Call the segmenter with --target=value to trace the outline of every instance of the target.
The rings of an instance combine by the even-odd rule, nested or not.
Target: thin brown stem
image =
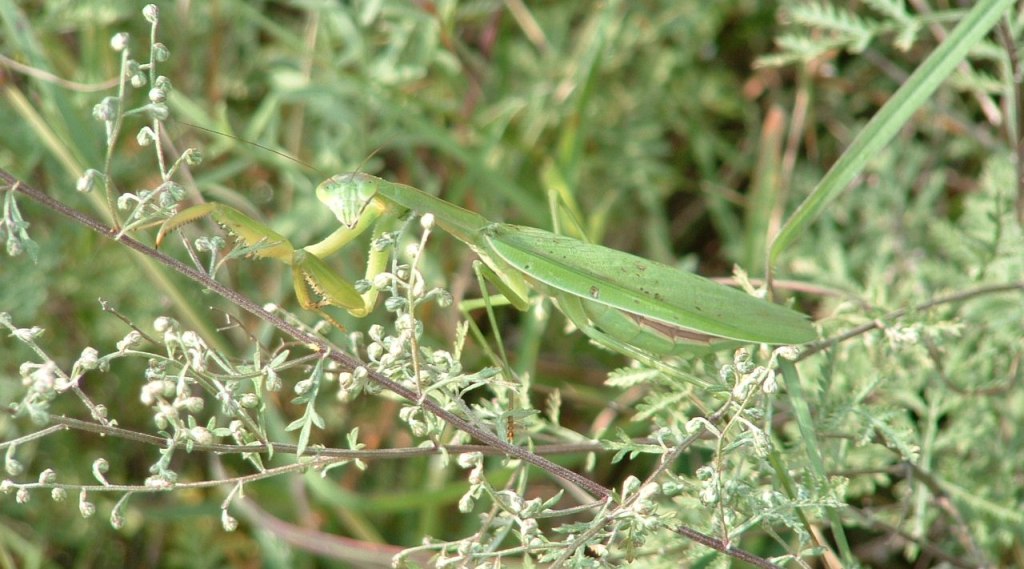
[[[896,320],[912,312],[922,311],[942,305],[963,302],[980,296],[1024,290],[1024,281],[1019,281],[1004,284],[988,285],[950,295],[938,297],[915,306],[896,310],[874,320],[832,337],[808,344],[802,350],[800,356],[794,361],[801,361],[831,346],[860,335],[872,330],[885,328],[885,322]]]

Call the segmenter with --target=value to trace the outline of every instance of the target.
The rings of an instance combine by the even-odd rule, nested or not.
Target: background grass
[[[169,138],[177,148],[200,147],[206,160],[181,180],[190,194],[235,205],[302,245],[317,241],[336,224],[311,193],[327,174],[360,169],[420,188],[497,220],[549,229],[576,219],[588,239],[712,276],[728,275],[734,263],[762,277],[767,240],[962,12],[900,12],[901,3],[874,2],[847,12],[822,4],[745,2],[477,2],[321,4],[227,1],[162,4],[159,38],[172,53],[158,71],[171,79]],[[665,479],[659,513],[718,537],[732,531],[737,544],[759,556],[803,555],[807,563],[837,563],[821,551],[830,547],[847,565],[1011,565],[1024,563],[1020,358],[1020,289],[887,317],[935,298],[1020,282],[1022,245],[1016,205],[1017,85],[1010,80],[1018,26],[1008,23],[1004,42],[985,41],[860,176],[784,254],[774,268],[782,295],[813,316],[828,338],[882,321],[885,328],[851,335],[787,371],[784,392],[734,415],[757,422],[774,444],[770,458],[751,451],[753,430],[696,444]],[[47,329],[39,341],[56,362],[69,368],[86,345],[107,353],[129,330],[96,303],[102,297],[142,328],[169,313],[235,358],[252,359],[251,335],[270,348],[282,342],[274,329],[142,259],[24,200],[20,207],[40,248],[39,260],[6,256],[0,266],[0,307],[19,326]],[[317,566],[317,556],[271,538],[277,526],[249,512],[239,532],[224,533],[219,518],[223,492],[191,489],[133,498],[120,531],[103,521],[118,496],[95,496],[102,515],[83,521],[72,499],[55,505],[39,490],[26,506],[0,497],[0,558],[10,566]],[[414,547],[426,536],[457,541],[480,530],[480,519],[455,508],[468,486],[465,471],[430,457],[371,462],[369,470],[337,469],[328,479],[281,477],[249,485],[246,493],[267,512],[307,529],[354,538],[352,567],[380,561],[369,544]],[[576,441],[569,433],[615,440],[674,430],[723,403],[717,395],[665,381],[604,383],[625,360],[589,345],[584,335],[563,333],[563,318],[504,310],[498,316],[515,371],[532,382],[528,398],[538,410],[559,399],[561,428],[538,427],[538,442]],[[76,209],[106,215],[101,193],[77,194],[73,186],[85,168],[101,168],[106,150],[102,125],[89,115],[106,92],[62,85],[7,66],[2,83],[0,165]],[[108,47],[112,34],[127,30],[138,58],[148,50],[149,30],[134,2],[0,2],[0,55],[87,86],[117,77],[121,56]],[[26,469],[7,476],[25,482],[54,467],[62,482],[87,484],[93,459],[109,460],[108,480],[139,485],[158,456],[153,446],[69,431],[8,450]],[[416,446],[394,399],[364,395],[352,402],[319,401],[328,425],[313,438],[328,447],[347,447],[344,434],[356,426],[370,449]],[[138,403],[147,361],[128,359],[82,383],[92,399],[105,404],[123,427],[155,434],[151,410]],[[645,535],[611,537],[610,565],[632,556],[647,564],[726,563],[727,559],[663,530]],[[439,232],[432,235],[422,269],[430,284],[449,288],[458,299],[478,297],[469,250]],[[234,261],[218,276],[250,298],[296,308],[286,267],[275,263]],[[613,452],[576,453],[557,460],[612,489],[652,471],[658,451],[613,461]],[[151,153],[133,141],[142,120],[129,124],[112,153],[111,174],[121,192],[154,187],[161,181]],[[25,394],[18,366],[34,356],[21,342],[0,336],[0,402],[18,402]],[[528,481],[496,459],[487,469],[491,485],[547,498],[559,487],[537,472]],[[430,305],[422,313],[427,345],[450,346],[459,312]],[[303,412],[282,393],[267,416],[274,441],[293,442],[281,429]],[[177,454],[173,467],[183,481],[222,477],[201,455]],[[714,465],[729,499],[701,503],[701,466]],[[349,280],[362,274],[366,244],[331,258]],[[0,439],[8,441],[40,428],[24,418],[0,415]],[[61,396],[49,412],[89,418],[79,401]],[[681,362],[685,371],[715,379],[720,362]],[[471,371],[490,363],[471,341],[462,362]],[[366,321],[344,320],[354,331],[389,320],[383,310]],[[820,453],[828,478],[815,478],[810,448]],[[215,331],[233,313],[245,329]],[[242,141],[256,142],[303,161],[308,167]],[[224,459],[234,475],[249,470],[240,460]],[[285,378],[287,389],[307,375],[298,369]],[[553,192],[565,205],[552,217]],[[211,400],[201,422],[218,413]],[[634,440],[624,450],[651,450]]]

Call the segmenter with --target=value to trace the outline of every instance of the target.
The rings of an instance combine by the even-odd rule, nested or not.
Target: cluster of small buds
[[[340,402],[348,402],[355,398],[358,394],[366,389],[369,373],[366,367],[360,366],[355,368],[352,372],[341,372],[337,374],[338,384],[338,388],[337,397]]]
[[[176,343],[177,341],[177,335],[180,329],[180,324],[173,318],[161,316],[155,319],[153,326],[156,332],[164,335],[163,340],[165,344]]]
[[[654,482],[643,483],[634,476],[629,476],[623,484],[621,497],[623,505],[615,511],[614,516],[620,520],[627,520],[630,525],[637,530],[629,533],[640,536],[655,530],[661,525],[662,521],[657,514],[657,505],[653,498],[662,492],[661,486]],[[642,544],[642,540],[638,536],[638,544]]]
[[[493,519],[493,523],[496,528],[509,527],[517,527],[520,539],[532,547],[541,547],[545,542],[536,518],[543,510],[545,506],[541,499],[537,498],[526,500],[514,491],[508,490],[503,490],[491,494],[496,503],[501,508],[497,516]],[[476,466],[471,474],[471,481],[473,485],[467,493],[463,495],[459,502],[459,510],[464,513],[470,513],[474,508],[477,501],[486,488],[483,482],[473,482],[473,477],[480,467]],[[463,556],[473,554],[475,548],[467,541],[459,542],[458,549],[459,554]]]
[[[299,396],[304,395],[310,391],[315,385],[314,380],[307,378],[296,383],[293,388],[294,393]]]
[[[110,45],[115,52],[120,52],[128,48],[130,40],[130,35],[126,32],[120,32],[113,35],[110,41]]]
[[[768,395],[771,395],[777,392],[779,387],[777,379],[777,375],[774,369],[768,369],[760,384],[762,392]]]
[[[140,397],[140,401],[145,405],[151,407],[156,405],[160,402],[173,398],[176,392],[176,382],[163,377],[158,377],[142,386]]]
[[[116,202],[118,209],[123,211],[132,210],[134,215],[138,215],[155,202],[158,206],[166,200],[164,192],[142,189],[133,193],[127,192],[119,195]]]
[[[634,476],[630,476],[623,482],[623,497],[635,495],[636,494],[638,501],[644,502],[650,500],[660,492],[660,487],[657,483],[653,482],[642,484],[640,480]]]
[[[451,306],[454,301],[452,294],[446,289],[440,288],[436,288],[427,292],[424,297],[424,301],[428,300],[432,300],[441,308],[446,308]]]
[[[148,4],[143,8],[142,13],[144,18],[150,23],[154,25],[158,24],[160,11],[159,12],[159,7],[153,4]]]
[[[229,514],[226,508],[223,508],[221,514],[221,522],[223,530],[227,532],[232,532],[236,530],[238,526],[238,521],[233,517]]]
[[[22,463],[16,459],[14,457],[10,451],[5,455],[4,468],[6,473],[11,476],[18,476],[24,472],[24,467]]]
[[[741,425],[745,427],[746,434],[750,436],[749,441],[757,457],[764,458],[768,456],[772,449],[772,443],[770,438],[764,430],[750,421],[745,417],[741,416],[737,416],[736,421]]]
[[[207,428],[200,425],[192,426],[188,431],[188,435],[191,440],[198,444],[205,445],[209,445],[215,443],[215,435]]]
[[[422,333],[422,323],[410,314],[406,313],[400,315],[395,322],[395,329],[400,335],[404,339],[414,336],[419,337]]]
[[[379,325],[372,326],[368,334],[371,340],[366,348],[367,358],[379,370],[388,369],[406,360],[410,349],[411,329],[421,330],[419,323],[408,314],[402,314],[399,318],[400,322],[396,322],[396,326],[399,330],[396,336],[387,335],[383,327]]]
[[[39,473],[38,482],[41,485],[51,485],[56,483],[57,477],[55,470],[51,468],[48,468]]]
[[[157,189],[156,194],[158,197],[158,206],[161,208],[169,208],[175,205],[183,199],[185,195],[185,188],[181,185],[171,180],[163,182]]]
[[[110,486],[104,475],[109,471],[109,462],[103,458],[99,458],[94,460],[92,466],[92,473],[94,478],[104,486]]]
[[[401,236],[401,231],[393,231],[391,232],[384,232],[376,239],[371,242],[371,247],[376,251],[382,251],[394,247]]]
[[[158,428],[166,429],[173,424],[180,435],[190,440],[201,442],[209,437],[197,435],[197,431],[189,429],[182,421],[182,414],[192,415],[202,412],[205,407],[205,400],[201,397],[194,395],[189,387],[195,380],[187,376],[171,377],[167,375],[167,360],[152,358],[149,362],[145,375],[146,381],[140,389],[140,401],[145,405],[155,410],[154,421]],[[179,351],[187,357],[189,367],[198,371],[204,370],[209,351],[205,343],[198,335],[190,331],[179,333],[178,323],[171,318],[162,317],[155,320],[154,327],[158,333],[162,333],[168,350],[171,355]]]
[[[694,417],[687,421],[685,428],[688,434],[694,434],[698,432],[702,429],[705,429],[716,437],[720,438],[722,436],[720,431],[709,421],[703,417]]]
[[[145,109],[148,115],[155,120],[160,121],[164,121],[168,119],[170,115],[169,108],[164,104],[151,103],[145,106]]]
[[[126,77],[133,88],[138,89],[145,87],[148,82],[148,78],[141,64],[135,60],[129,59],[125,62],[124,68]],[[115,41],[125,46],[121,49],[127,49],[127,44],[131,37],[126,33],[120,33],[115,36]],[[126,55],[129,52],[125,51]]]
[[[199,236],[194,243],[195,247],[198,252],[216,253],[225,247],[226,243],[223,237],[219,236]],[[268,304],[263,307],[269,312],[273,312],[277,310],[277,305],[273,304]]]
[[[757,366],[750,353],[744,349],[738,349],[734,354],[733,362],[722,367],[719,371],[719,377],[724,383],[733,383],[732,394],[736,400],[745,400],[750,394],[752,389],[758,388],[765,394],[774,394],[779,389],[774,364],[776,357],[792,354],[792,350],[776,350],[773,354],[769,366]]]
[[[399,412],[400,419],[408,425],[413,435],[419,437],[423,437],[427,435],[429,431],[429,425],[424,419],[422,408],[417,405],[410,405],[402,408]]]
[[[920,343],[921,329],[920,323],[911,326],[897,325],[884,326],[883,332],[891,347],[896,348],[904,346],[913,346]]]
[[[156,42],[151,45],[151,52],[153,61],[158,62],[164,62],[168,60],[170,56],[170,51],[164,43]]]
[[[453,376],[461,374],[463,370],[462,364],[451,352],[439,349],[431,352],[427,358],[427,362],[434,371],[436,373],[440,375]],[[485,373],[492,368],[489,368],[481,373]]]
[[[202,151],[196,148],[187,148],[182,155],[181,159],[189,166],[197,166],[201,164],[204,158]]]
[[[264,384],[268,392],[279,392],[283,386],[283,381],[275,370],[269,366],[264,368],[263,367],[264,377]]]
[[[95,187],[96,181],[103,178],[103,174],[97,170],[90,168],[91,169],[86,169],[82,176],[76,181],[76,190],[82,193],[88,193]]]
[[[741,348],[735,351],[733,355],[733,364],[738,372],[741,374],[747,374],[752,372],[756,366],[749,350]]]
[[[230,421],[228,429],[233,440],[237,443],[243,445],[248,444],[246,437],[248,433],[245,428],[244,423],[240,420],[237,419]]]
[[[179,335],[180,345],[184,351],[190,367],[200,373],[206,371],[207,367],[207,359],[210,355],[209,349],[204,340],[195,331],[187,330]]]
[[[474,508],[478,499],[482,493],[483,489],[483,485],[474,485],[458,500],[458,510],[462,513],[470,513]]]
[[[379,290],[384,290],[391,286],[392,283],[399,279],[394,274],[387,272],[381,272],[373,277],[372,281],[365,281],[373,288]]]
[[[26,250],[25,241],[19,238],[17,228],[12,228],[12,231],[5,231],[8,235],[8,240],[7,238],[5,249],[8,256],[13,257],[21,255]],[[6,225],[13,225],[15,224],[7,222]],[[24,225],[21,229],[25,229]]]
[[[117,117],[119,106],[119,99],[113,96],[109,96],[103,98],[100,102],[93,106],[92,114],[95,119],[107,123],[112,123]]]
[[[34,262],[38,262],[39,245],[33,241],[29,235],[28,230],[31,224],[24,219],[18,207],[14,191],[3,192],[3,203],[0,207],[0,239],[4,240],[7,255],[13,257],[26,253]],[[11,327],[10,314],[0,312],[0,322],[6,327]]]
[[[144,126],[136,133],[136,141],[140,147],[146,147],[153,143],[158,141],[158,135],[150,126]]]
[[[30,494],[28,488],[22,487],[17,489],[16,496],[16,502],[19,504],[25,504],[29,502],[30,498]]]
[[[242,446],[257,446],[261,444],[257,436],[254,436],[245,426],[243,421],[236,419],[229,422],[228,432],[235,443]]]
[[[99,352],[95,348],[89,347],[84,348],[74,366],[75,369],[80,369],[83,371],[90,371],[99,368],[102,363],[99,357]]]
[[[499,504],[508,512],[516,516],[529,515],[537,513],[536,510],[540,503],[539,499],[530,500],[528,501],[514,491],[508,490],[504,490],[496,492],[495,497]]]
[[[41,401],[51,401],[58,393],[58,385],[59,371],[55,363],[48,361],[42,364],[24,362],[20,367],[20,374],[22,378],[22,383],[29,391],[34,400]]]
[[[42,327],[34,326],[30,328],[23,328],[15,329],[12,334],[14,337],[23,342],[31,344],[45,331]]]
[[[406,311],[408,306],[408,302],[406,298],[401,296],[390,296],[384,300],[384,307],[388,312],[397,313]]]
[[[458,505],[459,511],[463,513],[468,513],[472,511],[476,503],[483,491],[486,480],[484,476],[484,465],[483,454],[478,452],[460,454],[456,459],[458,466],[464,469],[471,469],[468,478],[471,485],[469,489],[460,499]]]
[[[622,485],[621,496],[621,502],[624,504],[629,502],[638,492],[641,488],[641,481],[636,476],[630,475],[624,481]],[[653,493],[656,493],[657,488],[656,487]],[[651,492],[647,492],[647,494],[652,494]],[[646,486],[651,486],[650,484]]]
[[[799,348],[795,346],[782,346],[775,349],[773,353],[773,358],[780,357],[792,361],[797,359],[801,353]]]
[[[244,393],[239,399],[239,403],[243,409],[255,409],[259,406],[260,402],[260,398],[256,394],[252,393]]]
[[[434,214],[430,213],[426,213],[420,217],[419,221],[421,228],[426,231],[430,231],[434,226],[435,222],[435,218]]]
[[[121,340],[116,345],[118,353],[122,354],[128,351],[136,348],[142,345],[144,341],[143,335],[137,331],[134,330],[130,332]]]
[[[474,556],[484,551],[483,545],[476,540],[463,540],[458,543],[457,552],[459,556],[459,559],[464,559],[468,557]],[[463,561],[457,565],[462,566],[466,565],[465,561]]]
[[[171,424],[178,424],[180,419],[178,411],[175,407],[162,400],[156,404],[157,412],[153,417],[154,423],[159,429],[164,430],[168,429]]]
[[[126,33],[117,33],[111,39],[111,47],[121,54],[121,80],[137,90],[149,86],[146,103],[138,108],[128,108],[129,102],[121,96],[106,97],[93,107],[93,115],[95,119],[104,123],[108,142],[112,144],[121,126],[123,117],[141,113],[154,121],[151,125],[144,126],[136,133],[136,141],[141,146],[152,146],[158,154],[159,163],[164,166],[163,151],[158,143],[160,123],[168,119],[171,113],[166,101],[173,88],[172,83],[166,76],[156,74],[156,65],[170,59],[170,50],[162,43],[152,40],[149,61],[140,62],[133,58],[129,48],[131,37]],[[132,211],[123,222],[122,232],[164,216],[183,196],[183,188],[169,181],[182,164],[196,165],[202,157],[195,149],[188,149],[166,170],[162,168],[161,186],[152,190],[147,189],[118,195],[117,208]],[[77,189],[84,192],[91,190],[100,174],[95,171],[88,171],[78,180]],[[142,11],[152,27],[151,37],[155,37],[160,12],[155,5],[147,5]]]
[[[96,513],[96,506],[92,502],[88,501],[88,495],[86,490],[81,490],[79,497],[79,511],[83,518],[90,518]]]
[[[764,367],[759,366],[754,368],[751,372],[740,375],[733,388],[732,393],[733,397],[738,400],[746,399],[752,389],[759,387],[763,393],[770,394],[776,392],[778,387],[775,379],[776,375],[774,370]]]
[[[695,475],[701,482],[700,490],[698,495],[702,503],[709,506],[718,503],[719,497],[719,478],[717,470],[711,466],[702,466],[696,471]]]
[[[92,407],[91,413],[91,417],[95,420],[101,422],[106,422],[109,416],[109,412],[107,407],[102,404],[97,404]],[[114,421],[110,424],[115,426],[118,422]]]
[[[111,526],[115,529],[122,529],[126,523],[125,513],[127,501],[126,498],[122,498],[112,509],[109,519]]]
[[[472,468],[476,469],[481,467],[483,463],[483,454],[479,452],[470,452],[468,453],[459,454],[456,460],[456,464],[463,469]]]
[[[174,487],[175,481],[170,479],[165,474],[155,474],[146,478],[143,485],[147,488],[161,490],[169,490]]]

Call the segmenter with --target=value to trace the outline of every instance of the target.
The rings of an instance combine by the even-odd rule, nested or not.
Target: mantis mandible
[[[183,210],[165,221],[156,238],[158,247],[171,230],[209,215],[247,246],[254,247],[253,256],[276,259],[292,266],[294,292],[303,308],[319,311],[327,305],[343,308],[358,318],[370,314],[377,300],[376,288],[362,294],[328,267],[323,258],[339,250],[373,226],[375,240],[408,213],[433,214],[436,225],[472,249],[483,263],[483,273],[518,310],[527,310],[530,288],[553,299],[556,305],[577,328],[601,344],[628,355],[638,349],[657,356],[707,352],[743,343],[798,344],[816,339],[816,333],[805,315],[684,271],[634,255],[538,229],[495,222],[415,188],[358,172],[332,176],[317,187],[316,195],[335,215],[342,226],[320,242],[297,250],[284,237],[229,206],[210,202]],[[367,265],[367,280],[385,269],[389,253],[371,249]]]

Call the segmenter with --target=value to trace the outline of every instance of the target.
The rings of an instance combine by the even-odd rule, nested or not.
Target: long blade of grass
[[[969,50],[993,28],[1011,4],[1013,0],[980,0],[950,34],[878,111],[787,222],[772,243],[769,253],[769,267],[773,265],[779,254],[803,232],[832,200],[862,171],[868,160],[882,150],[934,92],[940,84],[967,55]]]
[[[784,358],[779,358],[779,366],[786,381],[787,390],[796,422],[800,431],[802,441],[806,450],[810,474],[815,483],[819,485],[822,495],[831,493],[828,482],[829,478],[821,447],[818,444],[818,435],[808,400],[801,383],[801,378],[794,363]],[[830,508],[826,514],[831,523],[831,530],[836,546],[845,566],[853,565],[854,556],[845,532],[840,513],[837,509]],[[842,501],[843,497],[836,496],[837,501]]]

